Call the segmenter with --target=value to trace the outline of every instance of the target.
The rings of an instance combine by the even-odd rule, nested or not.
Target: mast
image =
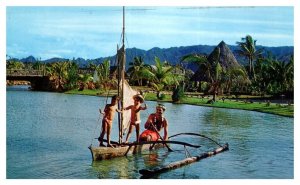
[[[122,83],[121,94],[121,103],[122,109],[124,106],[124,91],[125,73],[125,65],[126,61],[125,46],[124,42],[125,38],[125,8],[123,5],[123,21],[122,38],[122,48],[121,46],[122,53],[121,70],[121,79]],[[123,130],[123,128],[124,114],[121,114],[121,125],[120,129],[119,142],[122,142]]]
[[[119,47],[117,44],[117,53],[116,57],[117,63],[116,62],[117,66],[117,72],[118,82],[117,86],[118,84],[117,88],[118,86],[117,93],[120,98],[120,90],[121,92],[120,83],[120,78],[121,80],[120,76],[121,76],[120,68],[121,64],[120,66],[119,51]],[[119,144],[123,143],[122,142],[121,135],[121,115],[122,114],[118,113],[118,121],[119,137]],[[122,108],[120,102],[118,102],[118,109],[121,110]]]

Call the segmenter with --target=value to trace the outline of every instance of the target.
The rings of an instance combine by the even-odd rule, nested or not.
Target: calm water
[[[112,160],[97,162],[92,162],[91,154],[87,147],[91,144],[97,145],[96,137],[99,135],[100,125],[98,109],[104,107],[106,99],[97,97],[40,92],[27,91],[27,87],[9,87],[7,91],[7,129],[6,133],[7,139],[7,179],[30,179],[59,178],[68,179],[72,178],[79,179],[91,179],[95,178],[108,179],[130,178],[131,179],[140,178],[138,171],[145,168],[152,168],[185,158],[185,152],[181,146],[171,146],[176,151],[169,153],[166,149],[150,152],[146,152],[140,155],[118,158]],[[249,179],[294,178],[294,126],[293,119],[274,115],[238,110],[222,109],[184,105],[165,104],[167,108],[166,116],[169,121],[169,131],[170,135],[182,132],[192,132],[201,133],[211,137],[222,143],[229,143],[230,150],[215,156],[187,166],[161,174],[153,178],[171,179],[169,178],[186,179]],[[208,141],[195,137],[186,137],[182,136],[174,139],[204,146],[199,149],[188,149],[192,156],[217,147]],[[148,114],[154,110],[156,102],[147,102],[149,107],[147,111],[143,111],[141,115],[144,122]],[[116,141],[117,125],[114,121],[112,139]],[[134,132],[130,139],[136,138]]]

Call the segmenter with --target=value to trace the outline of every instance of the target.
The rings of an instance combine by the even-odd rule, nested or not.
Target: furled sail
[[[131,87],[130,86],[126,80],[124,80],[124,85],[122,86],[123,81],[121,81],[120,86],[122,87],[120,87],[123,91],[123,104],[124,102],[123,108],[125,108],[129,106],[134,104],[133,96],[139,93]],[[124,111],[123,114],[123,127],[122,125],[123,130],[123,134],[125,134],[130,125],[130,120],[131,112],[129,111]],[[121,88],[124,87],[124,89]]]

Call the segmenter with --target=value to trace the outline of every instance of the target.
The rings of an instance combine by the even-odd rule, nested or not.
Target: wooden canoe
[[[160,140],[156,141],[146,141],[137,143],[133,143],[120,145],[116,142],[115,141],[111,141],[111,143],[115,146],[113,147],[97,147],[89,146],[89,148],[91,152],[93,161],[109,159],[117,157],[120,157],[128,155],[140,153],[144,151],[148,151],[150,150],[157,149],[165,147],[170,144],[176,144],[190,147],[197,148],[202,147],[199,145],[195,145],[184,142],[178,141],[169,141],[171,140],[163,141]],[[168,151],[173,151],[169,148],[168,146]]]
[[[164,147],[164,144],[162,143],[156,143],[153,148],[153,144],[149,144],[129,145],[116,145],[113,147],[96,147],[90,146],[89,148],[91,152],[93,161],[96,161],[109,159],[117,157],[121,157],[134,154],[141,153],[144,151],[148,151],[152,149],[156,149]]]

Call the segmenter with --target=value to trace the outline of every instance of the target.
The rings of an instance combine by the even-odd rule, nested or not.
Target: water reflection
[[[93,171],[97,173],[97,177],[100,179],[105,179],[124,178],[134,178],[130,173],[130,164],[129,166],[130,160],[126,157],[119,157],[121,158],[110,159],[112,160],[97,161],[93,161],[92,163],[92,167]]]
[[[151,152],[148,154],[143,155],[144,163],[145,163],[145,167],[147,168],[151,167],[150,168],[154,166],[157,166],[159,162],[158,154],[155,152]]]
[[[167,159],[169,154],[170,153],[163,150],[155,150],[157,151],[152,151],[144,152],[141,154],[131,155],[126,157],[122,157],[116,158],[109,160],[97,161],[93,161],[91,165],[93,173],[97,174],[97,178],[102,179],[113,179],[117,178],[132,179],[139,178],[139,172],[137,172],[141,169],[149,169],[154,168],[161,165],[165,163],[165,159]],[[155,176],[158,177],[160,176]]]
[[[31,86],[29,85],[18,85],[14,86],[7,86],[6,89],[8,89],[10,91],[30,91]]]

